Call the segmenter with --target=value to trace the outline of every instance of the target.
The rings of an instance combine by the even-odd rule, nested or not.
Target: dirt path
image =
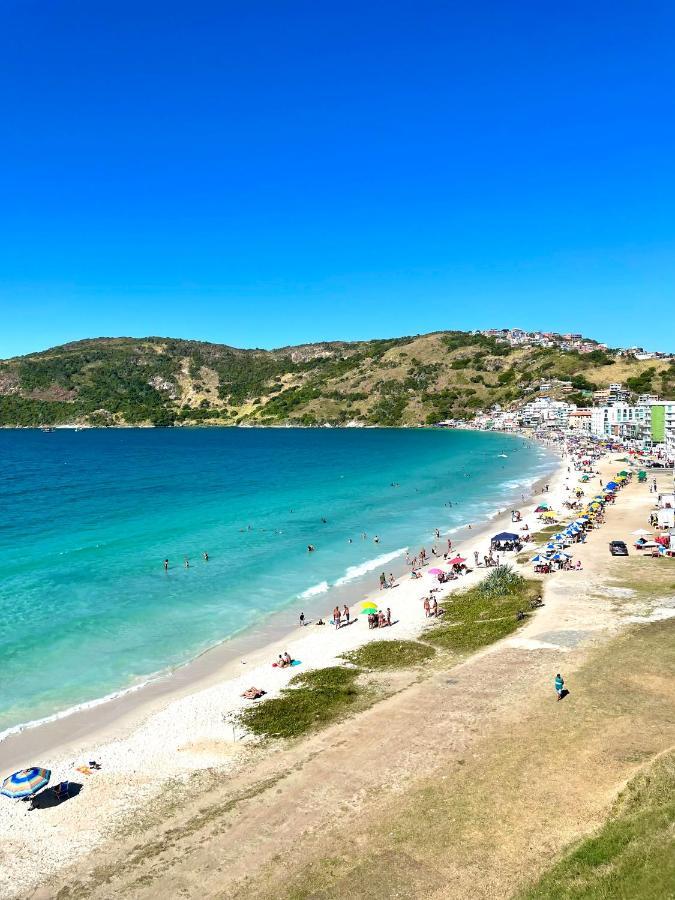
[[[623,602],[605,588],[622,564],[626,576],[640,560],[614,560],[596,547],[644,523],[644,489],[632,484],[608,515],[608,523],[580,552],[585,571],[553,575],[547,583],[546,606],[515,636],[451,669],[438,668],[417,684],[400,675],[399,692],[352,719],[270,754],[251,753],[250,766],[223,784],[217,774],[196,779],[191,791],[179,785],[166,801],[100,851],[31,894],[32,898],[187,897],[503,897],[549,862],[563,845],[599,822],[618,787],[645,761],[675,743],[673,620],[607,640],[621,626]],[[556,671],[564,671],[572,693],[562,704],[556,703],[551,680]]]

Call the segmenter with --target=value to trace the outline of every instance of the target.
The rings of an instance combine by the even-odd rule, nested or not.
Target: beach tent
[[[502,532],[492,537],[492,542],[513,542],[518,540],[518,534],[506,532]]]
[[[632,532],[632,534],[638,536],[642,536],[651,535],[652,533],[651,531],[641,528],[638,529]]]

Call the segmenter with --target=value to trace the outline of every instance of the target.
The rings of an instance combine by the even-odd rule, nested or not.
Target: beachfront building
[[[538,397],[523,406],[519,412],[519,425],[526,427],[553,427],[561,429],[567,429],[570,415],[576,408],[574,404],[556,400],[549,397]]]
[[[648,446],[658,445],[665,445],[667,435],[671,435],[675,430],[675,402],[650,399],[648,401],[637,404],[636,409],[641,410],[643,425],[641,437]]]
[[[570,412],[568,422],[568,427],[570,431],[578,433],[586,433],[590,434],[592,430],[592,413],[591,409],[577,409]]]
[[[625,439],[632,439],[641,438],[644,430],[645,408],[636,406],[623,402],[613,402],[606,405],[596,406],[591,410],[591,433],[598,437],[619,437]]]

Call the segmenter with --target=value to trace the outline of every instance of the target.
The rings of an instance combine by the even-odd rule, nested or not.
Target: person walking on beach
[[[391,611],[389,607],[387,607],[386,612],[386,624],[391,627]]]
[[[299,618],[300,627],[305,625],[305,618],[304,611],[301,611]]]
[[[430,602],[428,597],[426,597],[425,596],[423,605],[425,613],[425,617],[429,618],[430,612]]]
[[[564,684],[564,680],[561,674],[559,673],[555,676],[555,683],[554,681],[558,702],[563,698]]]
[[[449,538],[447,542],[448,546],[448,551],[450,552],[452,549],[452,540],[450,539]]]
[[[333,613],[333,619],[336,629],[340,629],[341,619],[341,614],[339,608],[336,606]]]
[[[389,587],[392,588],[395,586],[395,580],[393,574],[394,573],[390,573],[389,578]]]
[[[475,550],[473,556],[474,554],[475,566],[477,567],[480,565],[479,560],[479,552]]]
[[[350,612],[349,608],[345,603],[343,610],[343,615],[345,620],[347,624],[348,625],[350,621]]]
[[[380,586],[380,590],[385,589],[386,587],[386,577],[384,572],[382,572],[379,578]]]

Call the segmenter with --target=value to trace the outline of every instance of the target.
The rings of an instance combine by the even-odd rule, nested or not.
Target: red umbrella
[[[443,572],[444,571],[438,568],[432,568],[428,570],[429,574],[435,575],[442,574]]]
[[[457,556],[451,560],[448,561],[450,565],[454,565],[463,563],[467,560],[461,556]]]

